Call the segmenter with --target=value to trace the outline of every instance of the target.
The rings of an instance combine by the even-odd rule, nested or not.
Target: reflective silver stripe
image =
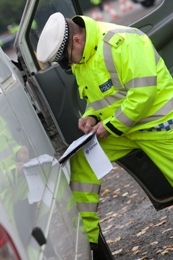
[[[125,86],[127,89],[141,87],[152,86],[156,86],[157,82],[157,77],[155,76],[151,76],[149,77],[135,78],[126,83],[125,82]]]
[[[105,60],[106,67],[108,71],[110,74],[112,82],[114,87],[116,86],[116,89],[122,89],[122,85],[119,79],[118,74],[116,70],[116,67],[115,67],[113,58],[111,50],[111,47],[106,41],[103,46],[104,62]]]
[[[135,28],[129,27],[120,26],[120,27],[114,29],[107,32],[104,38],[105,41],[109,42],[110,40],[114,35],[114,34],[119,33],[125,33],[136,34],[140,36],[145,34],[141,31]]]
[[[97,101],[89,103],[88,105],[87,103],[87,109],[91,107],[95,109],[93,110],[99,110],[104,108],[112,104],[117,100],[115,99],[120,100],[117,98],[117,94],[113,94],[115,95],[109,96],[107,97]]]
[[[109,71],[111,78],[113,84],[116,89],[122,89],[123,85],[120,81],[118,75],[116,68],[114,64],[113,57],[111,51],[111,47],[109,44],[105,43],[103,48],[104,56],[105,63],[108,71]],[[128,89],[132,87],[151,86],[155,86],[157,81],[156,75],[151,77],[135,78],[126,83],[124,86]],[[159,56],[158,58],[158,53],[155,51],[156,64],[158,62]]]
[[[118,108],[116,112],[115,113],[115,118],[116,118],[122,123],[126,126],[128,127],[132,126],[137,122],[132,120],[124,114],[121,109],[122,108]]]
[[[161,108],[151,116],[143,119],[138,122],[137,125],[139,125],[145,123],[146,123],[157,120],[161,118],[173,110],[173,98],[170,100]]]
[[[103,47],[104,58],[107,69],[109,71],[112,82],[116,90],[119,90],[119,92],[113,95],[94,102],[92,102],[87,105],[87,109],[91,107],[96,111],[99,110],[103,109],[119,100],[123,99],[126,95],[127,94],[127,90],[131,88],[143,87],[152,86],[156,86],[157,82],[157,80],[156,76],[137,78],[132,79],[123,86],[119,78],[113,58],[110,44],[108,43],[111,38],[116,34],[114,33],[131,33],[140,35],[144,35],[144,33],[134,28],[127,28],[121,27],[110,31],[105,35],[104,40],[105,41]],[[129,127],[135,124],[137,122],[132,120],[125,115],[120,108],[117,112],[116,110],[115,116],[118,120],[128,127]],[[154,48],[154,50],[156,62],[157,64],[160,58],[160,57],[156,50]]]
[[[81,203],[77,202],[77,207],[80,212],[96,212],[98,207],[98,203]]]
[[[153,45],[153,47],[155,54],[156,65],[157,65],[161,57],[160,56],[156,49],[154,47]]]
[[[125,32],[130,33],[134,33],[139,35],[143,35],[144,33],[138,30],[132,28],[132,29],[127,28],[127,30],[124,28],[118,29],[120,28],[113,30],[112,30],[107,33],[104,38],[105,42],[103,48],[104,58],[107,69],[109,71],[111,78],[113,84],[116,89],[122,89],[123,85],[121,82],[118,76],[117,70],[116,69],[116,65],[115,67],[113,57],[112,55],[111,48],[110,44],[108,44],[109,40],[113,37],[115,33],[121,33]],[[157,82],[157,80],[156,76],[153,76],[151,77],[135,78],[124,84],[124,86],[128,89],[132,87],[151,86],[155,86]],[[160,56],[154,47],[153,48],[155,55],[156,64],[159,62],[160,58]]]
[[[73,192],[74,191],[83,192],[94,193],[99,194],[100,190],[100,185],[97,184],[83,183],[76,182],[72,182],[71,181],[70,186]]]

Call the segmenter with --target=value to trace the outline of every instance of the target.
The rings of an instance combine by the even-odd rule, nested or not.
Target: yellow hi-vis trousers
[[[153,161],[160,169],[173,187],[173,130],[165,132],[137,132],[130,134],[126,136],[116,137],[109,135],[108,137],[103,139],[99,139],[99,143],[107,155],[111,162],[113,162],[127,154],[135,148],[139,148],[143,150]],[[83,153],[82,149],[72,156],[71,161],[71,186],[73,193],[75,199],[77,203],[78,209],[80,212],[88,235],[89,241],[94,243],[98,242],[99,229],[98,222],[99,224],[99,219],[97,215],[97,208],[99,201],[99,193],[101,182],[96,176],[90,167]]]

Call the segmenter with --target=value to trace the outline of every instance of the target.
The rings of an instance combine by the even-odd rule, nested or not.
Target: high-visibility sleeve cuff
[[[123,132],[119,130],[115,127],[109,122],[105,124],[108,129],[110,129],[110,131],[119,136],[120,136],[124,133]]]

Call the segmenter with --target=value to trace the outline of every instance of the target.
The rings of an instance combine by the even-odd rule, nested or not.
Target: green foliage
[[[14,23],[19,24],[23,11],[24,7],[26,3],[26,0],[0,0],[0,33],[7,30],[7,26]]]

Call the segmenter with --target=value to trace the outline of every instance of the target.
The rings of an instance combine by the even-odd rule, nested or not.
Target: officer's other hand
[[[99,122],[98,124],[93,127],[92,131],[96,133],[97,137],[102,138],[106,138],[109,134],[109,133],[104,127],[102,122]]]
[[[94,127],[96,123],[96,119],[93,117],[88,116],[90,117],[81,118],[79,119],[78,124],[78,128],[85,133],[89,133],[90,132],[93,130],[93,125]]]

